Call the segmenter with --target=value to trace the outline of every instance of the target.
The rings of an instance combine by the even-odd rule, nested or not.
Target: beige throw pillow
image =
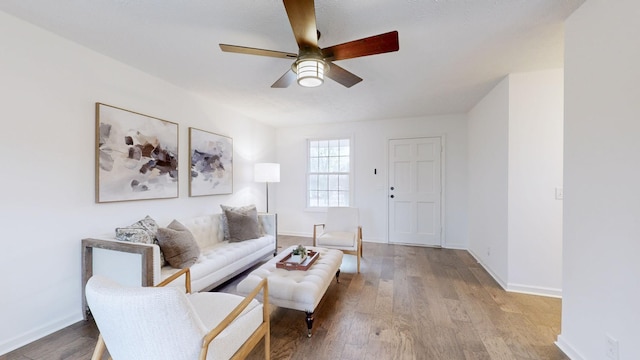
[[[246,240],[259,238],[260,236],[256,206],[249,207],[243,207],[242,211],[236,211],[233,209],[225,209],[224,211],[227,221],[228,228],[229,230],[230,242],[237,242]]]
[[[181,269],[189,267],[195,264],[200,254],[200,250],[195,239],[190,231],[182,224],[175,219],[165,228],[159,228],[157,234],[158,242],[166,260],[172,267]]]
[[[222,210],[221,216],[220,220],[222,225],[224,238],[225,241],[230,241],[231,239],[228,222],[226,215],[226,211],[231,211],[237,213],[245,214],[250,211],[256,210],[256,206],[252,204],[251,205],[239,206],[233,207],[235,206],[230,206],[221,204],[220,206]]]

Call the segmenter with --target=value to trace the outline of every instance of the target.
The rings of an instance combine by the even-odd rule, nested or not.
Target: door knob
[[[394,190],[394,189],[393,185],[391,188],[390,186],[390,190]]]
[[[394,195],[390,195],[390,198],[394,198]]]

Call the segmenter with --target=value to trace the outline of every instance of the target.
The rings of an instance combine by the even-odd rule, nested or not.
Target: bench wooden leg
[[[314,318],[314,313],[312,312],[306,312],[306,320],[308,331],[307,337],[308,335],[309,339],[312,335],[312,329]]]
[[[338,284],[339,282],[340,269],[338,269],[336,273],[336,280]]]

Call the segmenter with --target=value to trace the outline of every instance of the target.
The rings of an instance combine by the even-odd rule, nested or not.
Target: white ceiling
[[[583,0],[316,0],[316,20],[322,36],[319,42],[321,48],[394,30],[399,30],[400,51],[335,62],[365,80],[351,88],[346,88],[329,79],[319,88],[306,89],[295,84],[285,89],[271,89],[270,85],[290,68],[291,60],[222,52],[217,45],[222,43],[297,53],[297,47],[281,0],[54,0],[1,0],[0,9],[78,43],[189,90],[217,100],[254,119],[277,127],[315,123],[383,119],[467,112],[507,73],[563,67],[563,20],[585,1]]]

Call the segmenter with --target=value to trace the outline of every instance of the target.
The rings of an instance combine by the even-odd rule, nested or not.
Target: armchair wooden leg
[[[104,353],[106,349],[106,345],[101,335],[100,333],[91,360],[101,360]]]
[[[266,336],[265,334],[264,340],[265,344],[264,348],[265,354],[265,360],[270,360],[270,327],[267,327]]]
[[[266,283],[263,292],[263,319],[266,323],[266,333],[264,337],[264,342],[265,360],[271,360],[270,345],[270,315],[269,302],[268,283]]]

